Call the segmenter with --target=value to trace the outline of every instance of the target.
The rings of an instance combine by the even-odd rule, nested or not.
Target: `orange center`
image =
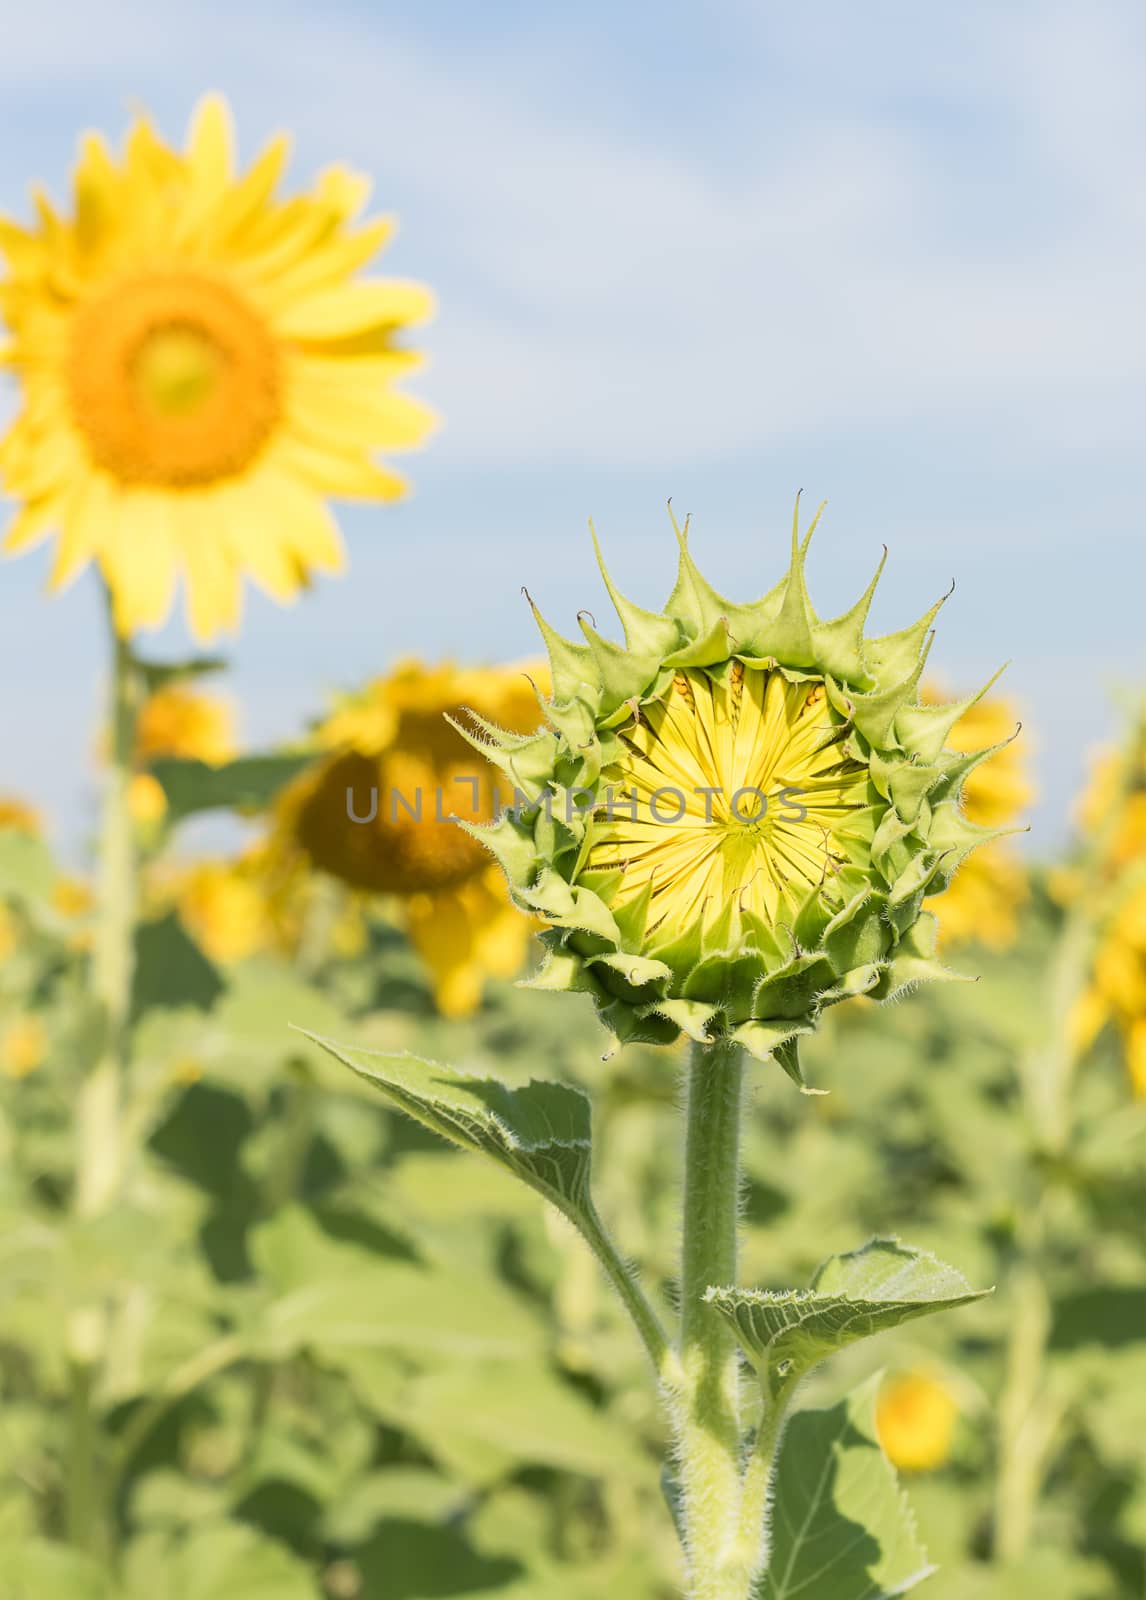
[[[172,487],[201,486],[238,475],[256,458],[276,425],[281,411],[282,377],[277,349],[263,323],[227,285],[192,272],[171,270],[126,280],[81,310],[73,322],[67,379],[74,417],[97,464],[123,483]]]

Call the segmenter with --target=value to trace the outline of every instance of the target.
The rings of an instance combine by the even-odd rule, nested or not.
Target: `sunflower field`
[[[817,520],[803,508],[742,582],[755,601],[717,594],[696,566],[688,523],[667,519],[660,611],[627,600],[595,550],[617,628],[581,613],[575,642],[539,613],[536,657],[379,660],[375,677],[315,702],[311,720],[271,749],[246,744],[216,641],[239,624],[246,581],[284,604],[345,564],[331,500],[395,501],[409,486],[390,458],[432,438],[416,332],[435,304],[422,284],[373,274],[392,224],[361,219],[367,184],[341,167],[283,200],[284,141],[238,168],[227,102],[208,96],[177,149],[140,113],[120,150],[86,136],[67,206],[0,223],[2,357],[19,406],[0,446],[9,553],[48,544],[53,590],[86,573],[106,602],[106,717],[91,739],[102,817],[81,871],[53,845],[33,793],[0,791],[0,1600],[877,1600],[915,1590],[934,1600],[1139,1600],[1146,1596],[1146,713],[1132,708],[1075,802],[1072,844],[1053,861],[1018,840],[1034,797],[1029,734],[995,680],[952,698],[943,683],[940,604],[882,636],[865,629],[877,580],[838,618],[814,610],[804,564]],[[180,606],[202,653],[161,660],[144,636]],[[205,817],[230,845],[186,848]]]

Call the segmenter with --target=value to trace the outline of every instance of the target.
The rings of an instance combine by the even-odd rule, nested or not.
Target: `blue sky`
[[[180,136],[197,94],[222,87],[235,108],[245,158],[282,125],[295,133],[294,182],[339,159],[374,175],[376,209],[398,213],[402,230],[380,267],[433,284],[442,309],[424,337],[432,362],[415,386],[445,417],[431,448],[407,461],[417,492],[407,505],[346,515],[351,571],[286,611],[251,593],[229,683],[252,743],[292,733],[332,686],[356,683],[406,653],[509,660],[536,647],[522,584],[559,625],[603,601],[584,526],[592,514],[622,586],[652,605],[671,587],[674,550],[664,501],[694,514],[695,554],[718,586],[740,595],[765,590],[783,567],[794,492],[830,502],[810,565],[814,597],[825,612],[847,605],[890,545],[875,624],[897,627],[957,580],[931,658],[952,688],[973,687],[1009,657],[1006,680],[1036,738],[1043,796],[1030,847],[1048,851],[1060,839],[1088,749],[1115,725],[1110,696],[1145,679],[1146,378],[1146,13],[1135,1],[937,6],[713,0],[697,5],[244,4],[7,2],[0,76],[7,136],[0,143],[0,211],[24,216],[32,177],[63,197],[78,133],[98,126],[119,137],[135,104],[149,105],[168,137]],[[0,786],[29,793],[73,851],[92,812],[91,748],[103,653],[94,584],[84,579],[60,599],[42,599],[48,553],[0,564]],[[172,655],[186,644],[176,623],[147,643]]]

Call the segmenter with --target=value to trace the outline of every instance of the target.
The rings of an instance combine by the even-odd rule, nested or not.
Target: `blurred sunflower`
[[[885,1454],[895,1467],[906,1472],[927,1472],[941,1466],[949,1457],[958,1408],[955,1399],[945,1384],[923,1372],[903,1372],[890,1377],[881,1385],[876,1406],[876,1430]]]
[[[313,735],[322,754],[282,795],[269,848],[272,874],[283,892],[310,869],[327,874],[361,894],[394,897],[410,940],[431,973],[437,1006],[445,1015],[462,1016],[477,1008],[486,976],[513,976],[524,963],[533,925],[510,904],[502,871],[484,847],[450,818],[476,823],[488,821],[514,797],[497,769],[480,755],[446,719],[448,714],[464,722],[471,711],[510,732],[530,734],[544,721],[535,687],[547,688],[547,668],[535,662],[514,668],[461,669],[449,664],[430,667],[408,660],[358,693],[342,697]]]
[[[41,828],[41,819],[36,810],[17,796],[9,794],[0,794],[0,830],[10,829],[33,836],[39,835]]]
[[[76,172],[73,215],[62,215],[37,191],[37,223],[27,228],[0,218],[0,249],[8,269],[0,287],[0,311],[13,337],[0,355],[23,389],[23,408],[0,446],[0,475],[5,492],[22,502],[5,541],[14,553],[59,530],[51,587],[60,587],[95,559],[108,584],[120,633],[163,623],[182,574],[192,630],[202,640],[238,622],[244,572],[277,601],[290,601],[316,571],[337,572],[344,555],[325,495],[391,501],[405,492],[405,481],[374,455],[420,444],[433,426],[430,410],[392,386],[420,363],[394,336],[431,313],[432,297],[420,284],[356,276],[394,231],[389,218],[353,225],[368,195],[367,181],[339,166],[324,172],[311,192],[283,200],[274,195],[289,149],[285,136],[276,137],[242,176],[235,173],[231,120],[226,101],[214,94],[199,102],[183,154],[162,142],[145,116],[135,119],[118,162],[99,134],[85,135]]]
[[[210,766],[219,766],[235,758],[238,750],[233,707],[224,698],[174,683],[155,692],[143,702],[137,718],[135,738],[135,760],[143,766],[160,757],[196,759]],[[155,776],[141,771],[133,776],[129,792],[129,805],[136,822],[155,825],[166,814],[166,795]]]
[[[1088,983],[1071,1016],[1072,1043],[1080,1053],[1089,1048],[1108,1021],[1116,1024],[1134,1096],[1146,1099],[1146,722],[1135,728],[1127,752],[1105,750],[1098,753],[1076,815],[1083,833],[1091,839],[1099,860],[1089,868],[1063,868],[1053,875],[1051,888],[1064,905],[1096,887],[1099,894],[1099,930]]]
[[[1131,753],[1129,771],[1125,770],[1126,756],[1119,750],[1101,750],[1093,761],[1090,778],[1077,810],[1077,821],[1085,835],[1094,836],[1109,827],[1109,834],[1103,841],[1103,870],[1110,875],[1116,875],[1123,869],[1146,861],[1146,729],[1138,729]]]
[[[240,862],[204,860],[176,869],[167,879],[161,899],[175,906],[183,923],[203,951],[217,964],[226,965],[245,959],[268,943],[269,927],[264,894]]]
[[[30,1015],[13,1021],[0,1032],[0,1068],[5,1076],[15,1079],[26,1077],[42,1065],[47,1053],[47,1035],[41,1017]]]
[[[1028,777],[1029,750],[1021,733],[1014,737],[1017,725],[1016,708],[1006,697],[989,695],[973,704],[955,724],[948,737],[949,748],[967,753],[1002,743],[1002,748],[970,771],[963,784],[962,809],[967,818],[979,827],[996,828],[1015,822],[1035,795]],[[1019,858],[1007,840],[992,841],[972,852],[962,863],[943,896],[925,903],[938,913],[941,945],[949,946],[976,941],[998,951],[1009,947],[1018,939],[1018,913],[1028,897],[1027,879]],[[947,698],[929,684],[921,691],[924,704],[936,704]]]

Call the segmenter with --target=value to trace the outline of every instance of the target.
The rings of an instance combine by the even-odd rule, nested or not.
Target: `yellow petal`
[[[434,299],[429,290],[420,284],[399,280],[367,280],[320,292],[306,298],[284,312],[279,321],[279,330],[284,336],[308,340],[338,338],[382,327],[397,326],[424,321],[434,312]]]
[[[172,502],[176,544],[185,578],[188,618],[193,636],[201,643],[207,643],[222,630],[237,628],[242,610],[241,578],[213,516],[213,497],[206,495],[189,496]]]
[[[112,595],[117,629],[126,636],[140,628],[160,626],[167,618],[173,603],[177,566],[169,496],[155,492],[135,490],[121,495],[100,551],[100,565]]]
[[[437,416],[425,403],[393,389],[326,385],[307,388],[300,383],[293,387],[290,403],[291,423],[300,435],[318,444],[333,448],[356,444],[376,449],[399,450],[412,448],[423,443],[436,426]]]
[[[381,250],[393,232],[393,219],[381,218],[354,234],[334,237],[331,241],[303,257],[291,267],[268,276],[261,289],[260,298],[266,308],[272,312],[288,309],[291,304],[348,277],[365,265]]]
[[[290,544],[284,536],[278,516],[268,516],[266,503],[261,499],[257,478],[249,488],[238,486],[216,496],[217,514],[233,564],[250,575],[254,582],[272,598],[284,605],[295,599],[305,577],[293,555]]]
[[[61,530],[48,587],[55,591],[69,584],[100,550],[100,544],[113,525],[115,497],[110,480],[98,473],[88,472],[77,483],[62,510]]]
[[[82,138],[80,159],[75,174],[76,220],[76,236],[81,250],[93,250],[113,224],[122,186],[120,175],[115,167],[108,146],[100,134],[88,133]]]
[[[372,462],[363,455],[350,456],[309,440],[288,430],[275,442],[273,460],[291,474],[302,479],[314,490],[344,498],[376,500],[392,503],[406,496],[409,486],[407,480],[387,467]]]
[[[316,570],[332,574],[340,573],[345,567],[345,550],[336,522],[325,503],[307,487],[268,462],[257,476],[257,492],[264,501],[264,512],[280,529],[282,538],[304,570]]]
[[[193,180],[203,189],[221,190],[232,176],[234,137],[231,113],[226,100],[217,92],[202,97],[194,110],[188,134],[187,163]]]
[[[182,176],[184,167],[176,153],[160,139],[147,116],[139,116],[129,130],[125,150],[128,172],[138,188],[146,189]]]
[[[3,543],[4,550],[15,553],[29,549],[49,535],[59,516],[59,500],[50,497],[43,500],[30,502],[21,507],[10,522]]]
[[[222,197],[210,221],[211,236],[220,242],[229,238],[233,240],[236,248],[241,248],[243,233],[253,219],[260,217],[278,182],[290,153],[290,140],[282,133],[271,140],[247,172]]]

